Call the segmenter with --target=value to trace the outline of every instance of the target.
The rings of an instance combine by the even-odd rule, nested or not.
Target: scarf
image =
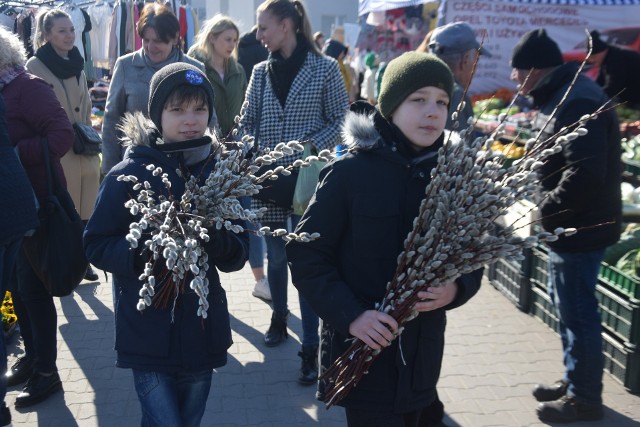
[[[284,107],[289,91],[294,80],[305,61],[309,50],[308,43],[302,34],[297,34],[297,43],[296,47],[289,58],[284,59],[279,51],[270,53],[268,60],[268,72],[272,86],[279,101],[282,107]]]
[[[161,139],[158,139],[152,143],[153,147],[165,153],[178,155],[179,163],[187,167],[192,166],[206,159],[211,152],[212,140],[210,136],[206,135],[196,139],[165,144]]]
[[[81,74],[84,68],[84,61],[77,47],[74,46],[68,54],[68,58],[64,58],[58,55],[50,43],[46,43],[36,51],[35,56],[42,61],[45,66],[58,78],[64,80],[74,76],[77,78],[78,82]]]
[[[144,52],[143,57],[146,66],[152,69],[156,72],[165,66],[172,63],[179,62],[182,60],[181,54],[180,50],[174,47],[169,55],[166,60],[159,63],[153,63]]]
[[[3,89],[7,85],[19,75],[26,72],[24,66],[20,65],[14,65],[9,66],[3,70],[0,71],[0,93]]]

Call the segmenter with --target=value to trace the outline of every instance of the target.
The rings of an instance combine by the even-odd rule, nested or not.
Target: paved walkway
[[[447,424],[453,427],[500,427],[544,426],[535,417],[536,403],[530,393],[532,385],[539,381],[552,382],[559,378],[562,369],[560,339],[539,320],[520,312],[489,284],[485,283],[478,295],[463,307],[450,313],[444,364],[438,390],[448,412]],[[290,287],[291,328],[293,332],[286,343],[276,348],[266,348],[262,343],[263,332],[269,327],[270,309],[267,304],[251,296],[252,280],[250,269],[246,267],[241,272],[222,275],[223,283],[228,292],[234,341],[227,366],[214,373],[212,388],[202,426],[345,426],[343,410],[339,408],[326,409],[314,397],[314,388],[299,386],[296,381],[301,326],[295,289]],[[12,411],[15,426],[62,427],[126,427],[139,425],[140,412],[129,371],[115,368],[113,317],[110,282],[80,285],[75,295],[57,300],[58,314],[58,365],[65,391],[32,408],[17,410],[12,405],[19,390],[11,388],[6,399]],[[606,415],[602,422],[573,424],[578,427],[628,427],[640,425],[640,397],[630,394],[609,374],[604,374]],[[8,347],[10,365],[21,352],[15,340]]]

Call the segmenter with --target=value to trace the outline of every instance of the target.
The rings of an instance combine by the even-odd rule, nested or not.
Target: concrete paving
[[[449,314],[444,364],[438,388],[447,412],[446,424],[452,427],[504,427],[545,426],[535,416],[536,403],[531,394],[531,387],[538,382],[552,382],[561,377],[562,355],[559,337],[539,320],[519,311],[488,283],[484,283],[480,293],[466,305]],[[240,272],[222,275],[223,284],[228,292],[234,343],[229,352],[229,363],[214,373],[211,392],[202,426],[345,426],[343,409],[335,407],[328,410],[314,398],[314,387],[303,387],[296,382],[301,329],[297,293],[291,285],[289,290],[291,335],[286,343],[274,349],[263,346],[263,334],[269,326],[270,306],[251,296],[253,281],[248,265]],[[18,386],[9,390],[6,400],[11,409],[15,426],[62,427],[124,427],[140,425],[140,411],[130,371],[115,368],[113,313],[111,285],[104,277],[101,283],[83,283],[72,296],[55,300],[58,311],[58,366],[65,390],[30,408],[15,409],[13,404],[19,391]],[[640,425],[640,397],[627,392],[617,380],[605,372],[604,379],[605,419],[599,422],[571,424],[580,427],[628,427]],[[22,352],[20,342],[15,337],[8,347],[10,365]]]

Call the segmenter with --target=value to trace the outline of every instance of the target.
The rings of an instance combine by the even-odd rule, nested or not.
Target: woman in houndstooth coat
[[[296,140],[312,145],[318,150],[331,149],[338,143],[340,130],[348,104],[348,98],[337,63],[334,59],[322,55],[313,44],[309,22],[300,0],[267,0],[260,5],[257,11],[258,30],[256,37],[270,52],[267,60],[255,66],[248,86],[246,98],[248,107],[240,125],[242,132],[251,135],[258,134],[257,143],[260,147],[273,149],[278,143]],[[287,318],[289,313],[287,303],[288,268],[284,242],[281,238],[267,237],[268,278],[274,310],[269,328],[265,336],[265,344],[270,347],[278,345],[287,337]],[[302,341],[302,367],[299,380],[304,384],[314,384],[317,378],[318,318],[301,297],[300,302],[303,332]],[[280,208],[271,203],[253,200],[253,208],[266,206],[268,210],[261,222],[272,229],[287,228],[287,220],[291,219],[291,228],[295,228],[300,217],[292,214],[292,210]],[[277,164],[288,165],[302,157],[301,152],[278,159]]]

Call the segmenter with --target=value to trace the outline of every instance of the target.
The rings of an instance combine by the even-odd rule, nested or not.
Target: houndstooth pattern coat
[[[239,127],[242,134],[254,135],[260,120],[258,145],[262,148],[272,149],[279,143],[294,140],[312,143],[318,151],[335,147],[339,142],[341,126],[348,106],[348,97],[337,62],[331,58],[310,52],[293,82],[283,108],[277,98],[267,75],[267,60],[255,66],[249,83],[245,100],[248,106]],[[292,211],[277,207],[271,203],[253,200],[252,207],[257,209],[266,205],[268,209],[261,222],[284,222]],[[286,156],[276,162],[280,165],[289,165],[303,156],[301,152]],[[260,100],[261,84],[265,84],[263,99]],[[261,101],[262,105],[261,118],[257,117]]]

